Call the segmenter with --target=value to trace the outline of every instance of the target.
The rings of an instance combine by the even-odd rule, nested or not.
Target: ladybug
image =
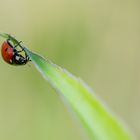
[[[23,46],[20,45],[21,42],[17,43],[19,44],[13,45],[8,38],[7,40],[3,42],[1,49],[1,53],[4,60],[6,62],[12,65],[24,65],[29,61],[30,61],[29,57],[25,51]]]

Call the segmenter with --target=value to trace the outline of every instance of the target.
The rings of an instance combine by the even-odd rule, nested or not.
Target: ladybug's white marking
[[[16,60],[20,60],[20,57],[18,56],[16,56]]]

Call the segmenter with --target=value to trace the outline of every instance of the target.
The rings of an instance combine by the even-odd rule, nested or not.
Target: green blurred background
[[[29,48],[50,59],[55,63],[65,68],[88,83],[105,103],[120,117],[133,131],[136,136],[140,139],[140,82],[140,29],[140,1],[136,0],[98,0],[42,0],[38,1],[30,0],[0,0],[0,32],[10,33],[26,44]],[[6,64],[1,57],[0,66],[0,140],[84,140],[86,137],[82,128],[72,117],[60,98],[47,82],[41,77],[32,64],[21,67],[14,67]],[[2,43],[3,39],[0,39],[0,44]]]

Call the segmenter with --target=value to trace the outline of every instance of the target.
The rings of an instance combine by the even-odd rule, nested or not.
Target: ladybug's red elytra
[[[4,60],[6,62],[12,65],[24,65],[29,61],[30,61],[29,57],[25,51],[23,46],[20,45],[21,42],[17,43],[19,44],[14,45],[10,42],[11,41],[7,39],[7,40],[3,42],[1,49],[1,53]]]

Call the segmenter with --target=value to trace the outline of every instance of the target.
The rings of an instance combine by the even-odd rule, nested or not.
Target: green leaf
[[[12,41],[14,45],[15,44],[18,44],[18,41],[13,37],[9,34],[5,33],[1,33],[3,34],[0,34],[0,36],[6,39],[8,39]]]
[[[94,140],[132,140],[132,138],[129,133],[116,118],[112,115],[113,114],[107,110],[109,109],[106,109],[105,105],[101,104],[101,102],[86,84],[78,78],[75,77],[64,69],[61,68],[51,62],[36,54],[26,49],[26,51],[30,57],[32,61],[38,70],[46,80],[48,80],[50,84],[54,87],[59,94],[64,97],[64,100],[67,101],[75,113],[79,118],[84,127],[87,131],[89,134],[91,139]]]
[[[64,99],[69,105],[75,114],[76,114],[80,121],[83,126],[87,131],[89,135],[91,140],[132,140],[134,139],[130,132],[127,129],[108,109],[96,96],[94,92],[82,81],[78,78],[77,78],[70,73],[58,66],[54,64],[50,61],[45,59],[39,55],[34,53],[26,48],[25,49],[26,53],[27,53],[35,66],[42,75],[56,90]],[[8,39],[9,38],[15,43],[19,42],[14,38],[6,34],[2,35],[2,36]]]

